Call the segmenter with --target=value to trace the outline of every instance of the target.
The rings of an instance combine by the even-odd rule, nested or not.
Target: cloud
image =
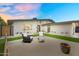
[[[0,13],[4,12],[8,12],[6,11],[10,10],[10,7],[6,5],[11,5],[8,3],[0,3]],[[4,7],[4,5],[5,5],[5,6]]]
[[[17,4],[15,8],[20,11],[29,11],[36,10],[40,9],[41,4],[18,4],[18,6]]]
[[[8,7],[6,8],[0,8],[0,12],[5,12],[9,10],[11,8]]]
[[[3,8],[2,6],[0,9],[0,16],[2,16],[2,18],[6,21],[9,19],[16,19],[14,20],[19,19],[30,19],[34,17],[36,17],[40,15],[40,10],[41,4],[30,4],[26,3],[28,4],[22,3],[24,4],[17,3],[19,4],[16,4],[11,7],[8,6]],[[10,5],[8,4],[2,4],[5,5]],[[0,3],[0,5],[1,5],[1,4]],[[3,12],[3,13],[2,14],[2,12]]]
[[[10,16],[9,20],[10,19],[11,20],[12,19],[16,20],[17,19],[28,19],[30,17],[25,15],[21,15],[19,16],[14,16],[16,17]]]
[[[39,15],[37,14],[32,15],[24,14],[23,15],[15,16],[10,16],[9,19],[16,19],[14,20],[19,19],[31,19]]]
[[[22,14],[20,13],[22,15],[19,17],[24,18],[25,17],[25,18],[33,18],[33,17],[36,17],[40,15],[40,8],[41,8],[41,4],[38,4],[36,3],[36,4],[34,4],[32,3],[32,4],[29,4],[27,3],[27,4],[24,3],[24,4],[19,4],[15,6],[16,10],[17,10],[23,13]],[[23,15],[25,15],[23,16]],[[25,16],[26,16],[26,17]]]
[[[2,13],[7,12],[12,11],[10,9],[14,7],[11,7],[15,4],[12,3],[0,3],[0,13],[4,12]]]
[[[19,19],[32,19],[34,17],[38,16],[38,14],[30,15],[26,14],[28,15],[24,14],[18,16],[14,16],[5,14],[0,14],[0,18],[1,16],[2,18],[6,23],[8,19],[9,20],[13,20],[14,18],[14,20]]]

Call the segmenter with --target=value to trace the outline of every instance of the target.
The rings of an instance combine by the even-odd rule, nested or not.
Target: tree
[[[6,24],[4,20],[0,17],[0,36],[2,36],[2,27],[5,26],[6,26]],[[5,30],[6,30],[6,29],[5,28]]]
[[[5,25],[6,25],[5,21],[0,17],[0,26]]]

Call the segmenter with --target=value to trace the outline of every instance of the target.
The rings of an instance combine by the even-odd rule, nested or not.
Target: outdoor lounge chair
[[[31,39],[31,35],[24,36],[22,33],[23,41],[25,43],[31,43],[33,39],[32,37]]]

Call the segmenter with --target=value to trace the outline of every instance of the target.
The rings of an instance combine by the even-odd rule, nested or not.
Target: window
[[[78,33],[79,33],[79,27],[78,25],[75,29],[75,32]]]
[[[65,34],[68,34],[68,32],[65,32]]]
[[[19,32],[15,33],[18,34],[19,34]]]

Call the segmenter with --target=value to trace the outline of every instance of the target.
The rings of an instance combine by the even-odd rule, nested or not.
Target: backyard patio
[[[38,37],[34,37],[33,41],[31,42],[33,43],[23,43],[21,38],[21,40],[12,41],[8,42],[7,46],[8,48],[8,56],[66,56],[79,55],[79,51],[78,53],[79,48],[79,44],[77,43],[66,41],[53,38],[45,37],[45,42],[44,43],[40,43],[38,40]],[[71,49],[70,54],[66,54],[62,53],[60,46],[60,42],[61,44],[62,42],[67,43],[71,46]]]

